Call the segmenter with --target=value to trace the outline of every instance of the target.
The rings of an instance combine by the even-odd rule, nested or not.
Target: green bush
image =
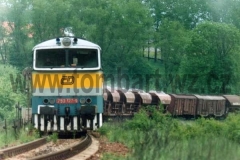
[[[58,133],[53,133],[53,134],[47,137],[47,141],[53,141],[51,142],[56,143],[58,139]]]
[[[201,160],[206,159],[210,160],[233,159],[237,160],[240,154],[239,148],[240,149],[239,145],[225,138],[221,137],[222,138],[216,137],[198,137],[187,139],[180,140],[172,139],[165,135],[163,135],[158,131],[154,131],[147,134],[141,133],[140,136],[142,141],[135,141],[134,149],[132,155],[127,159],[134,159],[149,160],[147,159],[156,160],[167,160],[171,159],[188,160]]]
[[[15,105],[19,102],[20,105],[22,106],[26,106],[27,102],[26,95],[24,92],[24,86],[23,77],[21,76],[21,72],[19,71],[15,68],[11,66],[5,65],[0,64],[0,74],[1,72],[0,79],[0,91],[1,89],[0,96],[0,121],[6,119],[13,119],[11,118],[15,116]],[[16,78],[19,77],[19,81],[16,81]],[[13,79],[10,78],[12,77]]]
[[[133,120],[127,120],[124,126],[126,129],[141,130],[148,130],[154,127],[153,125],[154,125],[153,121],[150,120],[146,111],[141,109],[139,113],[134,115]]]
[[[125,160],[126,158],[127,157],[115,155],[111,153],[104,153],[102,158],[100,159],[103,160]]]
[[[16,134],[13,129],[7,131],[7,135],[6,132],[2,132],[0,135],[0,147],[8,146],[17,145],[24,143],[26,143],[34,140],[40,137],[38,132],[35,130],[30,130],[25,128],[21,128],[23,129],[17,130]]]
[[[160,112],[155,110],[151,113],[151,117],[149,117],[149,110],[142,110],[131,120],[129,120],[120,125],[104,123],[103,127],[100,129],[100,133],[106,135],[110,141],[114,141],[123,143],[131,149],[132,153],[126,158],[130,160],[135,159],[149,159],[153,160],[156,159],[165,160],[171,159],[188,160],[197,159],[195,160],[207,159],[211,160],[220,159],[239,159],[240,153],[240,124],[239,126],[240,118],[240,114],[229,114],[225,120],[206,119],[202,118],[192,121],[190,121],[175,119],[168,115],[163,114]]]
[[[21,144],[22,143],[26,143],[34,140],[38,138],[40,138],[40,134],[35,130],[33,130],[29,132],[29,130],[27,129],[24,129],[20,130],[20,131],[18,135],[18,138]]]

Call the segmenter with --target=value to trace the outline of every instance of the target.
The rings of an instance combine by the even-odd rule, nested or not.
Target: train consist
[[[107,87],[103,87],[104,79],[101,64],[101,48],[96,44],[82,39],[71,37],[63,37],[45,41],[37,45],[33,49],[33,67],[24,71],[24,75],[31,81],[31,89],[32,122],[35,128],[42,132],[59,132],[63,133],[76,132],[81,132],[87,129],[94,130],[102,126],[103,120],[110,117],[132,117],[142,106],[150,106],[158,108],[163,107],[164,112],[168,112],[174,116],[181,116],[189,118],[201,116],[206,117],[214,116],[215,117],[226,117],[228,112],[240,108],[240,98],[235,95],[212,96],[194,95],[187,95],[167,94],[163,92],[151,91],[147,93],[141,90],[134,89],[130,90],[118,89],[112,89]]]
[[[158,108],[163,107],[163,112],[169,112],[172,116],[177,117],[193,118],[202,117],[206,117],[225,118],[229,112],[234,111],[240,109],[240,97],[236,95],[211,96],[203,95],[197,95],[175,94],[167,94],[163,92],[151,91],[147,93],[143,91],[139,90],[125,90],[105,88],[104,91],[104,111],[103,116],[108,118],[110,117],[114,117],[133,116],[141,107],[146,106],[150,106]]]
[[[102,125],[103,101],[102,94],[103,96],[103,78],[101,68],[101,48],[96,44],[82,39],[71,37],[63,37],[59,38],[53,39],[40,43],[33,48],[33,65],[30,76],[31,88],[32,121],[35,128],[42,132],[80,132],[87,129],[94,130]]]

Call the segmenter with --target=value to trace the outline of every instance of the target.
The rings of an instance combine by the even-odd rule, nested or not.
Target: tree
[[[227,19],[230,20],[225,22],[226,23],[230,22],[228,23],[235,25],[239,30],[240,28],[240,17],[238,16],[240,13],[240,1],[238,0],[232,0],[230,4],[231,4],[231,9],[229,10],[230,14],[229,12]],[[227,4],[229,4],[229,1],[227,1]]]
[[[4,64],[6,64],[8,53],[7,51],[8,49],[7,43],[8,39],[6,35],[6,31],[4,27],[5,26],[0,26],[0,53],[3,65]],[[2,21],[0,21],[1,24],[4,24],[4,22]]]
[[[159,42],[158,47],[161,48],[161,55],[163,62],[164,69],[163,78],[164,76],[163,83],[163,87],[166,92],[171,84],[172,87],[172,92],[176,92],[176,88],[174,80],[179,71],[179,67],[182,59],[182,56],[185,54],[187,46],[189,45],[190,41],[189,37],[188,32],[179,22],[175,21],[170,21],[166,20],[164,21],[163,21],[160,29],[159,30]]]
[[[130,1],[126,0],[108,0],[110,1],[102,0],[93,0],[89,1],[81,0],[74,0],[72,8],[76,12],[72,20],[71,26],[73,27],[73,31],[75,35],[80,35],[91,41],[95,42],[101,46],[103,55],[103,64],[105,72],[109,72],[114,69],[120,67],[124,69],[129,69],[131,63],[130,59],[124,57],[136,57],[140,56],[141,49],[146,43],[148,39],[149,35],[149,28],[151,28],[152,21],[151,20],[150,13],[147,7],[138,0],[134,0]]]
[[[70,8],[70,1],[58,0],[46,1],[38,0],[34,0],[32,3],[30,18],[31,22],[31,33],[33,37],[35,44],[39,43],[48,39],[56,38],[57,37],[64,36],[64,29],[68,27],[71,27],[70,22],[71,18],[72,18],[71,14],[75,12],[74,10]]]
[[[198,25],[193,31],[193,35],[191,39],[191,44],[188,48],[188,52],[184,55],[184,59],[181,64],[181,70],[183,75],[187,75],[188,82],[192,82],[187,85],[189,92],[212,93],[229,93],[228,89],[231,84],[234,84],[234,79],[238,78],[237,77],[236,72],[239,68],[237,60],[235,60],[239,58],[239,43],[240,37],[238,29],[232,25],[227,24],[223,23],[209,22],[205,22]]]
[[[161,26],[165,20],[170,21],[176,21],[180,23],[187,29],[191,29],[195,27],[197,23],[198,23],[202,20],[207,18],[207,9],[206,11],[207,5],[207,1],[203,0],[152,0],[145,0],[144,2],[149,8],[151,12],[151,16],[152,16],[154,20],[153,25],[155,30],[155,34],[153,34],[153,45],[155,49],[154,58],[155,56],[155,63],[157,59],[157,53],[159,41],[159,33]]]
[[[168,19],[170,21],[178,21],[183,24],[185,28],[190,29],[195,27],[197,23],[202,20],[208,18],[208,1],[204,0],[145,0],[145,3],[148,4],[154,18],[154,25],[156,29],[156,30],[164,19]]]
[[[28,47],[29,35],[28,28],[29,30],[29,22],[28,13],[30,5],[29,1],[27,0],[13,1],[15,0],[7,0],[5,3],[6,8],[7,6],[6,20],[8,31],[7,35],[5,36],[9,37],[9,42],[8,40],[7,44],[9,47],[9,63],[19,67],[20,68],[22,68],[27,65],[27,64],[30,59]]]
[[[1,23],[0,28],[0,51],[1,59],[3,64],[6,64],[7,60],[7,59],[9,56],[8,47],[8,43],[7,43],[9,39],[8,34],[8,27],[7,27],[8,25],[5,17],[6,17],[7,12],[6,8],[7,8],[5,4],[1,1],[0,2],[0,25]]]
[[[209,17],[208,19],[215,22],[221,22],[229,24],[233,24],[234,25],[238,28],[240,28],[240,19],[238,15],[239,15],[240,11],[240,1],[238,0],[215,0],[213,1],[208,1],[207,3],[208,17]]]

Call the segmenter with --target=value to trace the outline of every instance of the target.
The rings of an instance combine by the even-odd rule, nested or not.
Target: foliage
[[[193,31],[192,42],[188,48],[188,52],[184,56],[181,66],[181,73],[188,76],[187,79],[189,83],[185,85],[188,89],[188,91],[198,93],[229,93],[229,85],[235,83],[235,79],[238,79],[239,75],[234,74],[239,69],[238,62],[234,60],[239,56],[238,52],[239,48],[238,44],[239,44],[240,37],[239,30],[235,27],[231,25],[220,23],[206,22],[198,25]]]
[[[102,49],[103,67],[104,71],[108,74],[112,74],[117,71],[112,70],[115,68],[120,68],[123,70],[129,70],[128,74],[135,73],[146,73],[151,69],[146,65],[146,61],[143,61],[140,54],[142,47],[146,42],[148,38],[149,30],[151,26],[151,18],[149,13],[146,7],[141,4],[138,0],[126,1],[112,1],[114,0],[106,1],[102,0],[95,3],[97,1],[74,1],[72,8],[78,12],[74,15],[71,24],[74,33],[83,37],[87,39],[95,42],[100,45]],[[82,10],[77,8],[82,5]],[[80,19],[82,23],[76,23]],[[138,68],[142,68],[140,72]]]
[[[8,131],[6,132],[1,132],[0,135],[0,147],[4,147],[9,146],[7,147],[14,146],[15,146],[20,144],[29,142],[34,140],[40,137],[39,133],[34,130],[30,130],[28,129],[32,126],[26,126],[19,130],[18,129],[16,134],[13,129],[8,129]]]
[[[71,10],[70,2],[68,1],[58,0],[54,0],[50,2],[48,1],[34,0],[36,1],[32,1],[32,7],[30,11],[31,28],[30,29],[31,33],[34,35],[33,38],[35,44],[53,38],[59,37],[64,35],[64,29],[68,27],[70,27],[70,23],[69,18],[73,16],[70,14],[74,14],[74,10]]]
[[[58,139],[58,133],[53,133],[53,134],[47,137],[47,141],[53,141],[51,142],[56,143]]]
[[[225,93],[238,93],[239,84],[239,65],[238,61],[239,55],[239,47],[237,46],[239,39],[239,5],[239,1],[233,0],[220,0],[216,1],[200,0],[181,0],[177,1],[169,0],[145,0],[141,1],[137,0],[101,0],[97,1],[93,0],[73,0],[65,1],[61,0],[45,1],[36,0],[32,1],[26,0],[17,1],[11,0],[0,0],[0,23],[5,24],[0,26],[0,47],[1,63],[14,65],[20,70],[31,64],[31,50],[34,45],[42,41],[60,36],[64,36],[65,33],[79,37],[85,38],[100,45],[102,49],[103,69],[106,74],[116,74],[117,68],[121,68],[124,73],[130,76],[137,74],[145,75],[154,73],[156,69],[160,70],[162,75],[158,86],[150,86],[151,89],[163,90],[167,92],[208,93],[214,94]],[[150,61],[144,60],[142,56],[146,47],[154,53],[154,64]],[[155,60],[161,56],[161,61]]]
[[[177,21],[172,21],[164,20],[161,25],[161,27],[159,30],[158,37],[159,41],[158,46],[161,47],[161,55],[164,60],[163,65],[164,65],[163,80],[163,85],[164,91],[168,91],[169,85],[171,85],[172,91],[170,92],[176,93],[176,88],[177,88],[174,83],[175,76],[178,72],[179,74],[179,69],[182,59],[183,55],[186,53],[186,49],[190,42],[190,39],[188,31],[184,28],[182,24]]]
[[[17,103],[21,103],[19,104],[25,106],[27,102],[26,97],[24,90],[23,80],[20,74],[21,80],[20,78],[21,82],[17,83],[15,80],[20,73],[17,70],[17,69],[11,66],[5,65],[0,65],[0,74],[1,72],[0,81],[0,91],[1,89],[0,96],[0,120],[1,120],[9,118],[13,118],[15,113],[15,107],[14,107]],[[13,82],[16,88],[15,92],[13,92],[13,86],[10,79],[10,75],[12,75],[14,78]]]
[[[110,160],[108,159],[115,160],[124,160],[127,158],[123,156],[117,156],[111,153],[104,153],[102,158],[100,159],[103,160]]]
[[[161,24],[164,19],[172,20],[173,21],[177,21],[184,25],[187,28],[193,28],[203,19],[207,19],[209,15],[208,11],[209,12],[207,5],[208,7],[208,1],[204,0],[194,0],[196,1],[188,0],[181,0],[177,1],[171,0],[144,0],[149,6],[150,10],[151,8],[152,15],[154,18],[154,24],[156,29],[161,28]]]
[[[21,143],[26,143],[34,140],[41,137],[40,136],[40,135],[37,130],[33,130],[29,129],[32,127],[29,126],[27,127],[26,127],[19,131],[18,138],[20,143],[23,144]]]
[[[104,124],[100,130],[104,130],[104,133],[110,141],[115,141],[123,143],[129,147],[132,151],[130,155],[126,159],[167,159],[212,159],[212,160],[225,158],[230,159],[237,159],[240,154],[239,149],[239,128],[237,123],[240,117],[239,114],[231,114],[223,121],[212,119],[207,119],[201,118],[193,121],[176,119],[157,111],[152,112],[151,118],[149,118],[147,112],[143,111],[136,115],[133,119],[118,125]]]
[[[22,69],[28,64],[31,57],[28,53],[30,53],[29,46],[28,46],[30,39],[29,34],[29,13],[30,3],[26,0],[17,1],[11,0],[9,0],[4,3],[5,2],[1,1],[1,5],[3,5],[6,9],[7,7],[7,12],[4,13],[5,18],[4,21],[6,25],[5,28],[7,31],[4,38],[7,43],[6,45],[8,49],[7,51],[8,53],[8,63],[9,63],[18,67]]]

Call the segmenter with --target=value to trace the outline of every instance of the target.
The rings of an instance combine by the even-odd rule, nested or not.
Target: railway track
[[[76,156],[78,157],[81,156],[81,152],[85,150],[87,150],[88,147],[93,147],[93,146],[91,146],[93,140],[91,136],[87,134],[83,139],[76,142],[64,147],[65,148],[58,151],[53,151],[49,153],[44,154],[37,156],[33,156],[30,158],[24,158],[21,155],[30,150],[35,148],[39,149],[37,148],[47,143],[47,139],[45,138],[40,139],[29,143],[14,147],[6,149],[0,151],[1,153],[1,155],[0,160],[3,159],[19,159],[38,160],[56,160],[54,159],[60,160],[64,160]],[[94,146],[94,147],[94,149],[90,149],[90,152],[87,153],[87,156],[86,156],[86,152],[85,155],[82,157],[85,157],[91,156],[93,154],[98,150],[98,146]],[[95,151],[93,152],[91,154],[91,151]],[[95,141],[94,145],[96,143]]]
[[[45,137],[46,138],[42,138],[28,143],[12,147],[1,150],[0,151],[0,158],[1,160],[5,158],[6,157],[10,157],[26,152],[36,148],[47,143],[47,138]]]

